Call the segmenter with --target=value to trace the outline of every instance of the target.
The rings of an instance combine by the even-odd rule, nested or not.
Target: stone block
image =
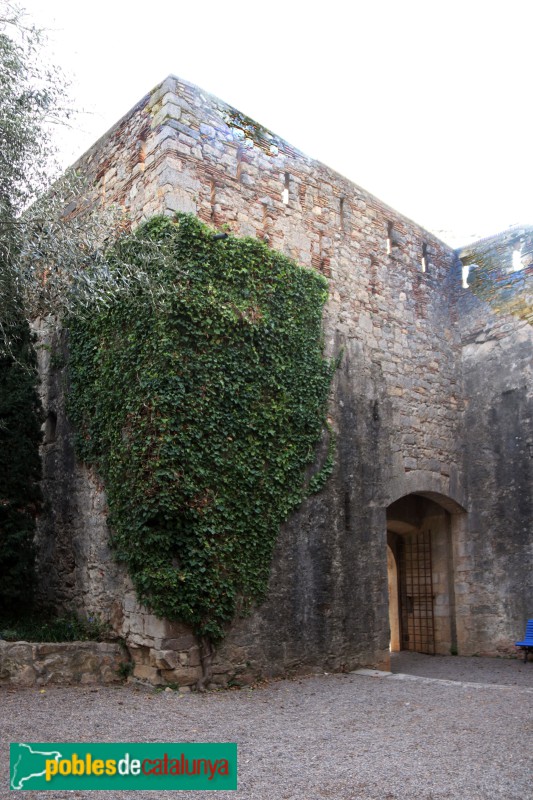
[[[94,685],[100,682],[100,674],[97,675],[92,672],[90,672],[81,675],[79,682],[82,685]]]
[[[227,685],[231,677],[226,673],[217,673],[212,675],[211,681],[207,688],[214,689],[227,686]]]
[[[145,615],[141,613],[130,613],[125,616],[124,623],[124,627],[132,634],[140,635],[144,634],[144,625]]]
[[[32,645],[24,642],[16,642],[7,644],[5,655],[15,662],[24,663],[31,663],[33,659],[33,650]]]
[[[161,639],[160,649],[177,650],[175,651],[186,650],[197,645],[197,640],[195,636],[188,633],[177,637]]]
[[[160,685],[164,682],[161,678],[160,671],[156,668],[151,666],[136,664],[133,672],[133,676],[138,679],[147,681],[155,685]]]
[[[181,187],[183,177],[179,165],[173,166],[166,164],[161,167],[158,179],[160,186],[168,185],[174,187]]]
[[[191,154],[191,148],[188,146],[180,142],[178,142],[174,144],[174,148],[176,152],[180,153],[183,155],[190,156]]]
[[[152,643],[151,639],[143,634],[128,634],[127,638],[127,642],[128,646],[135,646],[139,647],[148,646]]]
[[[148,614],[143,617],[143,632],[145,637],[149,639],[160,639],[166,635],[167,627],[167,622],[152,615]]]
[[[140,609],[140,605],[134,593],[133,592],[129,592],[124,595],[123,602],[123,606],[124,612],[129,613],[138,613]]]
[[[40,658],[42,657],[58,651],[59,643],[38,643],[33,645],[33,658]]]
[[[180,653],[172,650],[167,650],[163,651],[157,650],[151,650],[150,655],[150,665],[159,669],[168,670],[174,669],[180,665]]]
[[[150,649],[147,647],[132,645],[130,644],[129,648],[129,652],[132,660],[137,664],[149,664],[150,660]]]
[[[17,665],[17,667],[10,676],[9,682],[14,685],[22,687],[29,687],[35,685],[37,676],[34,668],[28,664],[23,665]],[[0,669],[0,678],[1,676],[1,667]]]
[[[168,124],[168,120],[177,120],[181,117],[182,110],[180,106],[171,102],[165,102],[159,110],[154,115],[152,123],[154,127],[164,124]]]
[[[172,191],[168,191],[165,195],[165,206],[167,210],[174,212],[179,211],[192,213],[196,214],[197,208],[196,199],[187,192],[177,188],[173,188]]]
[[[254,178],[250,175],[246,173],[243,172],[241,175],[241,179],[240,179],[242,184],[249,187],[253,186],[255,182]]]
[[[200,133],[193,128],[189,125],[174,119],[169,119],[166,124],[174,130],[178,132],[178,138],[180,134],[184,134],[189,137],[193,142],[199,141],[201,138]]]
[[[179,141],[183,142],[183,143],[192,147],[196,144],[196,140],[190,135],[191,131],[187,131],[187,133],[181,132],[178,135]]]
[[[168,95],[174,96],[177,88],[177,80],[173,76],[168,76],[163,83],[151,94],[147,109],[153,108],[152,107],[163,100]]]
[[[95,647],[94,648],[95,651],[103,656],[107,654],[116,657],[120,657],[122,654],[122,648],[119,643],[109,642],[97,642],[99,643],[94,643]]]
[[[120,664],[117,664],[113,666],[108,666],[104,665],[100,671],[100,682],[104,684],[119,682],[123,681],[123,677],[120,672],[119,669]]]
[[[228,645],[225,647],[221,648],[221,657],[225,660],[234,665],[246,661],[246,650],[244,647],[233,645]]]
[[[200,679],[202,672],[199,667],[179,667],[169,670],[162,670],[161,675],[165,682],[170,683],[175,683],[179,685],[186,685],[190,686],[196,683]]]

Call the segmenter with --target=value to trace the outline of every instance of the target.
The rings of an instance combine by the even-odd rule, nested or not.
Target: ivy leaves
[[[305,496],[303,469],[313,461],[316,445],[323,432],[332,367],[322,356],[321,317],[328,290],[325,279],[251,239],[213,240],[213,232],[192,216],[179,214],[175,221],[155,217],[118,245],[110,259],[111,264],[137,264],[150,276],[151,294],[142,283],[104,309],[73,318],[70,325],[70,413],[78,433],[79,455],[97,467],[106,482],[116,556],[126,562],[139,596],[157,615],[190,623],[198,634],[217,640],[236,611],[262,599],[266,590],[272,553],[280,524]],[[312,480],[315,489],[332,465],[332,446],[324,470]]]

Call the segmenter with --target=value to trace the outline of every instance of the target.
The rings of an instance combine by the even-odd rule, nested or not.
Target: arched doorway
[[[389,619],[391,634],[390,651],[407,650],[432,654],[449,654],[457,651],[457,639],[455,618],[454,568],[451,535],[451,516],[448,510],[435,500],[435,495],[429,497],[416,494],[409,494],[392,503],[387,510],[387,557],[389,592]]]

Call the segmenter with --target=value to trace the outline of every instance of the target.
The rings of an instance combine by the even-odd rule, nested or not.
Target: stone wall
[[[468,538],[457,555],[457,613],[464,621],[460,652],[487,654],[513,653],[512,641],[520,637],[527,619],[533,617],[533,499],[533,330],[530,323],[533,306],[531,256],[533,229],[518,228],[499,236],[491,237],[461,251],[461,259],[467,264],[478,264],[468,279],[474,283],[474,291],[463,288],[458,306],[463,345],[462,352],[465,397],[463,473],[470,500]],[[513,255],[519,251],[521,263],[514,257],[516,272],[513,268]],[[483,275],[475,281],[476,270],[483,270]]]
[[[76,463],[64,403],[65,374],[46,365],[47,351],[42,354],[45,407],[53,412],[56,439],[44,445],[45,492],[51,499],[51,510],[41,524],[40,541],[43,584],[59,604],[102,614],[131,645],[138,677],[159,681],[192,683],[201,671],[201,656],[211,662],[212,682],[247,681],[256,675],[386,664],[389,641],[386,530],[387,506],[412,493],[428,497],[447,510],[458,573],[460,653],[479,646],[481,622],[472,621],[471,614],[490,616],[491,608],[478,597],[470,552],[468,485],[491,506],[482,485],[477,486],[465,458],[463,416],[465,411],[463,379],[473,379],[461,350],[466,342],[461,315],[468,290],[461,289],[461,267],[454,250],[324,165],[317,163],[223,102],[172,76],[151,92],[75,165],[94,182],[94,192],[78,204],[97,201],[125,206],[135,224],[155,213],[192,212],[217,228],[226,224],[234,234],[256,236],[304,265],[320,270],[330,281],[330,297],[323,320],[327,355],[343,355],[331,395],[330,416],[338,441],[334,474],[320,494],[307,500],[281,529],[272,567],[267,601],[247,618],[237,620],[213,658],[201,652],[190,631],[159,621],[137,603],[126,575],[112,562],[107,543],[105,495],[97,477]],[[502,608],[510,602],[505,593],[498,605],[500,637],[510,632],[510,615]],[[440,621],[442,647],[449,643],[450,629]],[[474,421],[468,424],[474,442]],[[471,404],[465,414],[476,415]]]
[[[9,684],[22,687],[79,684],[83,685],[112,683],[122,680],[121,665],[129,663],[120,644],[89,642],[46,643],[10,642],[0,640],[0,685]]]
[[[37,320],[33,325],[37,338],[36,348],[41,379],[40,390],[41,400],[46,413],[42,447],[44,511],[38,519],[37,533],[38,543],[38,599],[41,605],[61,612],[74,611],[84,616],[91,615],[107,620],[116,628],[120,625],[122,616],[121,586],[125,578],[124,570],[115,563],[109,548],[109,533],[107,525],[107,504],[102,482],[94,472],[77,461],[74,449],[74,437],[66,412],[66,402],[68,391],[67,357],[65,337],[57,334],[51,320]]]

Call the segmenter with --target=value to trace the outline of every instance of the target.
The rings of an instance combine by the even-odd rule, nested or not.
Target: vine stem
[[[214,655],[214,648],[210,639],[205,636],[200,636],[200,655],[202,670],[202,677],[198,680],[196,688],[199,692],[204,692],[211,681],[212,675],[212,659]]]

